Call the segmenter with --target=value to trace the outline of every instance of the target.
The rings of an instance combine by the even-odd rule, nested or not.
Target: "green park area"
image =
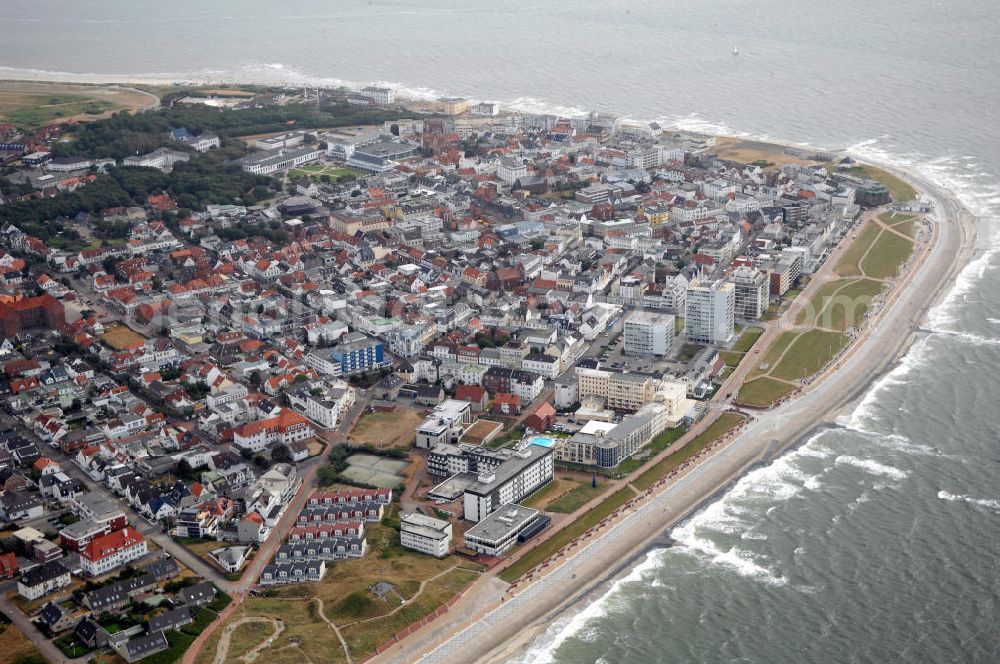
[[[837,171],[862,178],[873,180],[882,184],[888,188],[895,202],[906,202],[914,199],[918,196],[912,186],[900,178],[888,172],[874,166],[862,164],[846,170],[842,169]]]
[[[665,458],[644,472],[632,481],[632,485],[641,491],[648,489],[683,463],[742,422],[745,417],[737,413],[724,413],[707,427],[707,428],[678,450]]]
[[[304,178],[319,182],[341,182],[352,181],[364,175],[363,173],[352,169],[342,168],[321,164],[311,164],[292,169],[289,173],[289,178],[293,180]]]

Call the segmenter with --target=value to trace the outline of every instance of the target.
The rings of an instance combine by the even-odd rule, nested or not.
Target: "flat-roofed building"
[[[452,524],[447,521],[427,516],[420,513],[416,512],[401,515],[400,541],[402,546],[408,548],[440,558],[447,556],[450,550],[452,535]]]
[[[510,504],[487,516],[464,534],[464,542],[466,547],[480,554],[491,556],[502,556],[519,542],[525,540],[548,525],[548,517],[541,516],[537,510],[515,504]]]
[[[416,447],[423,449],[430,449],[441,443],[457,443],[461,438],[467,425],[473,421],[472,404],[466,401],[449,399],[437,405],[431,414],[416,430]]]
[[[670,351],[674,339],[675,319],[674,315],[656,313],[644,311],[633,311],[627,317],[624,324],[624,352],[629,355],[648,356],[664,356]]]
[[[551,448],[528,444],[516,448],[513,457],[505,461],[492,470],[480,473],[475,484],[467,488],[464,495],[465,519],[478,522],[502,506],[521,501],[550,482],[553,476],[553,456]]]
[[[724,344],[732,337],[734,328],[735,304],[735,289],[733,284],[722,282],[704,283],[694,279],[689,283],[686,293],[685,316],[685,334],[689,341],[711,344]]]
[[[764,271],[748,266],[740,266],[732,274],[729,279],[734,286],[734,299],[735,315],[748,320],[760,319],[767,310],[769,299],[769,280],[767,275]]]

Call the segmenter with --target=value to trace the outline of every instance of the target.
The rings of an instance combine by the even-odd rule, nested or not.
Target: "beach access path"
[[[852,346],[831,367],[779,408],[755,414],[755,419],[735,438],[715,448],[713,453],[627,511],[614,523],[538,580],[483,613],[452,611],[372,660],[376,662],[445,662],[462,661],[507,662],[524,652],[525,648],[549,627],[558,614],[576,602],[606,591],[608,583],[634,565],[635,559],[667,528],[686,516],[756,463],[769,461],[819,425],[833,421],[859,399],[878,376],[890,368],[916,338],[919,323],[973,255],[975,236],[972,216],[952,195],[908,174],[900,173],[934,203],[934,235],[904,277]]]

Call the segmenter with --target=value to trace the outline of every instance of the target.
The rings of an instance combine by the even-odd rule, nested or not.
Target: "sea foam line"
[[[1000,510],[1000,500],[975,498],[970,496],[953,494],[946,491],[942,490],[937,493],[938,498],[952,502],[962,502],[976,506],[988,508],[994,510]]]

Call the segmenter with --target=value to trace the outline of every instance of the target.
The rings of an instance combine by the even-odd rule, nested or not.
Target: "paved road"
[[[87,657],[72,659],[67,658],[55,645],[40,632],[26,615],[15,605],[5,598],[8,592],[16,588],[16,581],[8,581],[0,586],[0,610],[10,618],[14,626],[33,642],[48,662],[58,664],[64,664],[82,662],[87,661]]]

